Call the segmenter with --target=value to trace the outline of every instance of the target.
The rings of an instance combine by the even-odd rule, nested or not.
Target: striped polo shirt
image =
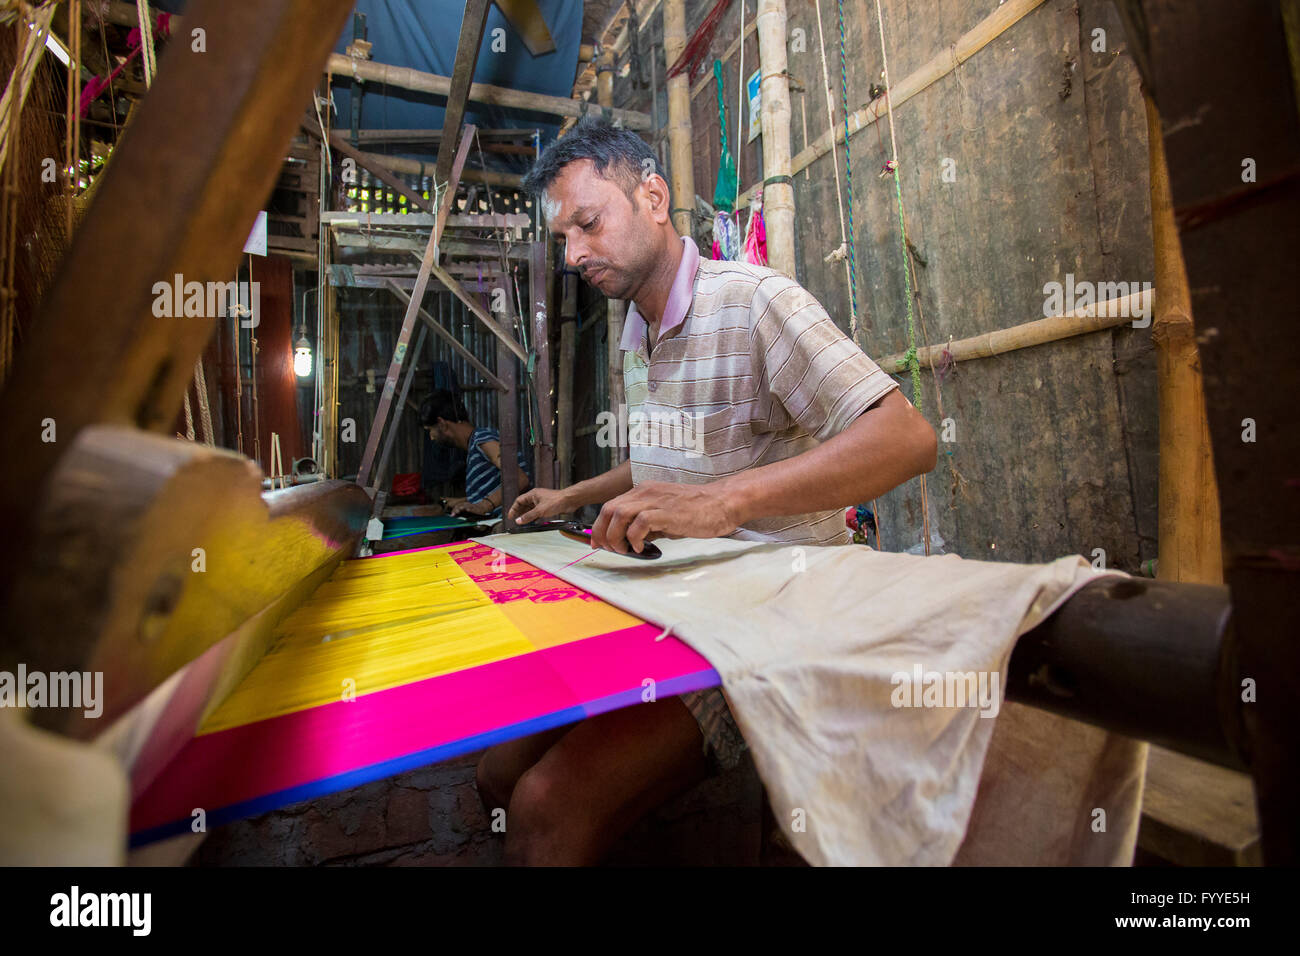
[[[840,330],[813,296],[793,280],[772,269],[734,261],[701,259],[693,241],[683,236],[684,252],[662,321],[659,340],[649,349],[647,324],[630,302],[622,342],[627,403],[629,455],[634,485],[649,481],[705,483],[796,456],[839,433],[898,384]],[[842,509],[761,518],[744,525],[731,536],[739,539],[827,545],[851,541]]]
[[[501,472],[482,451],[481,444],[491,441],[501,442],[498,430],[491,428],[476,428],[472,433],[467,446],[466,471],[465,485],[467,502],[476,502],[484,499],[502,484]],[[532,482],[531,466],[521,449],[517,456],[519,465]],[[490,513],[495,515],[499,508]]]

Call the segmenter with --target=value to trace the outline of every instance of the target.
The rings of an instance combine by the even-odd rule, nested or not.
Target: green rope
[[[902,248],[906,298],[906,311],[909,348],[904,355],[911,378],[912,388],[912,402],[918,412],[923,412],[923,397],[913,312],[911,272],[904,220],[904,212],[899,173],[897,165],[892,171],[896,194],[900,227],[900,240]]]
[[[716,187],[713,200],[715,211],[730,212],[735,208],[734,199],[737,193],[737,174],[735,160],[729,149],[726,135],[727,123],[724,99],[724,84],[721,61],[715,58],[714,65],[721,137],[721,154]]]

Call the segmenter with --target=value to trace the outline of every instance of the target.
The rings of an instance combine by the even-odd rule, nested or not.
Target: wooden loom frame
[[[182,44],[168,47],[157,83],[116,154],[0,402],[0,444],[18,455],[0,475],[0,509],[11,541],[31,543],[30,554],[5,550],[0,585],[11,625],[0,652],[0,668],[21,661],[46,670],[107,670],[114,680],[104,711],[105,724],[128,710],[170,674],[233,632],[242,634],[250,657],[275,622],[313,590],[355,543],[370,502],[354,484],[328,482],[262,495],[257,468],[241,456],[161,437],[177,408],[212,321],[141,323],[155,276],[218,280],[231,272],[261,198],[270,188],[307,94],[351,6],[350,0],[199,1],[186,21],[241,52],[241,57],[191,56]],[[1255,772],[1269,862],[1296,859],[1295,766],[1284,763],[1296,735],[1285,699],[1248,716],[1237,694],[1241,674],[1225,588],[1109,580],[1091,585],[1019,642],[1012,660],[1008,697]],[[1242,648],[1255,675],[1294,664],[1297,650],[1278,641],[1297,611],[1283,609],[1296,568],[1251,541],[1267,528],[1246,519],[1228,579],[1253,599],[1244,603]],[[46,710],[34,712],[41,722],[73,737],[91,737],[89,723]],[[86,352],[97,356],[73,389],[65,385],[65,359]],[[1179,57],[1168,89],[1209,82]],[[1213,431],[1221,469],[1233,458],[1230,430],[1220,420]],[[1271,193],[1276,214],[1295,212],[1295,179]],[[1238,309],[1281,323],[1286,309],[1264,299]],[[1188,185],[1177,173],[1191,161],[1186,148],[1170,152],[1176,198]],[[1224,221],[1239,229],[1249,226],[1258,202],[1231,208]],[[1229,372],[1259,359],[1256,354],[1226,351],[1215,359]],[[91,290],[108,275],[120,283],[120,293],[98,301]],[[36,440],[46,417],[58,423],[58,443]],[[208,578],[192,573],[195,548],[205,548]],[[1279,389],[1261,400],[1281,410],[1286,395]],[[142,192],[143,183],[158,184],[163,202]],[[1189,270],[1207,270],[1205,256],[1191,255]]]

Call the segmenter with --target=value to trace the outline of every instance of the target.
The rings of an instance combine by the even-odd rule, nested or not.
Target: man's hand
[[[722,483],[688,484],[665,482],[644,483],[606,503],[592,529],[592,546],[622,553],[632,549],[640,553],[645,542],[657,538],[705,538],[726,536],[735,531],[739,525]]]
[[[564,491],[544,488],[533,488],[516,497],[509,513],[510,518],[519,524],[527,524],[572,510],[568,503],[568,498]]]
[[[469,502],[464,499],[460,499],[452,506],[451,511],[452,516],[457,516],[463,514],[467,514],[479,516],[487,515],[495,508],[490,501],[484,500],[476,502]]]
[[[463,508],[469,501],[465,498],[458,497],[456,498],[445,498],[441,500],[447,515],[455,515],[458,509]]]

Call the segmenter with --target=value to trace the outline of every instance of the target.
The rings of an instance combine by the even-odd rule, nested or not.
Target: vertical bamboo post
[[[324,334],[317,362],[317,375],[323,376],[324,387],[321,412],[322,420],[319,424],[322,434],[322,461],[317,464],[321,472],[331,477],[340,477],[340,462],[338,450],[339,430],[339,399],[338,378],[339,356],[339,321],[336,286],[327,279],[325,286],[325,297]],[[321,229],[328,228],[322,224]]]
[[[574,424],[573,416],[574,372],[576,351],[577,301],[577,272],[566,268],[562,276],[561,336],[559,370],[559,390],[557,407],[558,431],[556,453],[559,476],[558,487],[565,488],[572,483]]]
[[[785,0],[759,0],[757,18],[761,75],[761,111],[764,184],[763,189],[763,210],[769,265],[792,279],[795,275],[794,229],[794,205],[791,169],[790,135],[791,113],[786,51],[787,17]]]
[[[684,72],[667,80],[671,187],[672,195],[672,217],[674,225],[680,235],[693,236],[692,220],[695,203],[695,188],[693,172],[691,106],[688,74]],[[680,57],[687,43],[686,21],[684,0],[664,0],[664,45],[666,62],[671,65]]]
[[[1188,281],[1175,219],[1159,114],[1150,94],[1145,96],[1150,156],[1150,187],[1155,269],[1155,304],[1152,334],[1157,356],[1160,431],[1158,549],[1157,577],[1165,580],[1222,585],[1223,575],[1219,502],[1205,407],[1205,399],[1191,310]]]
[[[602,47],[600,54],[597,60],[597,103],[603,107],[613,107],[613,81],[615,66],[614,51],[609,48]]]
[[[622,354],[619,348],[626,316],[626,304],[625,300],[610,298],[607,302],[607,376],[610,411],[618,418],[620,410],[625,401],[622,367]],[[614,59],[612,50],[603,50],[599,60],[597,89],[599,106],[613,107],[613,89]],[[610,448],[610,468],[622,463],[622,448],[617,443]]]

